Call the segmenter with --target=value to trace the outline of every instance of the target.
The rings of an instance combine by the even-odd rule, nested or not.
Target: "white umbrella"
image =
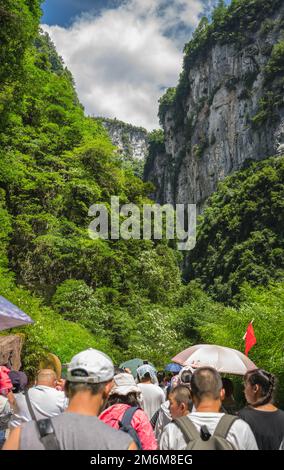
[[[33,320],[21,310],[2,296],[0,296],[0,330],[10,329],[18,326],[22,326],[28,324],[33,323]]]
[[[185,366],[187,365],[196,368],[204,366],[210,366],[215,368],[219,373],[227,373],[237,375],[245,375],[250,370],[256,369],[257,367],[249,358],[239,351],[231,348],[215,345],[202,344],[200,345],[195,345],[181,352],[174,357],[172,361]]]

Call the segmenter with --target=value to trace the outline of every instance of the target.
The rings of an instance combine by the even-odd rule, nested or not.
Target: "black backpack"
[[[236,416],[228,415],[224,415],[220,420],[212,436],[211,434],[210,434],[206,425],[202,426],[199,433],[189,417],[184,416],[173,421],[179,428],[182,432],[187,445],[185,450],[235,450],[232,444],[227,439],[227,435],[233,423],[239,418]]]
[[[151,424],[153,429],[155,429],[156,424],[158,420],[160,412],[161,409],[159,408],[153,415],[150,421]]]
[[[136,431],[131,424],[132,419],[135,413],[138,409],[141,409],[137,406],[133,407],[131,407],[126,410],[122,418],[119,422],[119,429],[124,432],[128,433],[133,439],[135,443],[137,446],[138,450],[142,450],[142,447],[141,442]]]

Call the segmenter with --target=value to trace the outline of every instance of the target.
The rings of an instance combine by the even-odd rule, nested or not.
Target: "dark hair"
[[[220,397],[220,392],[222,388],[222,381],[220,375],[214,368],[208,367],[201,367],[196,370],[193,374],[191,380],[191,387],[192,395],[197,398],[198,401],[201,401],[205,398],[212,398],[216,400]]]
[[[252,386],[259,385],[260,389],[261,397],[255,402],[250,404],[253,406],[261,406],[266,404],[272,401],[276,387],[276,379],[274,375],[261,369],[256,369],[251,371],[247,372],[244,378],[245,383],[249,383]]]
[[[234,386],[232,381],[228,378],[222,378],[222,381],[223,387],[225,391],[225,396],[227,397],[231,397],[233,395],[234,391]]]
[[[151,380],[151,376],[149,372],[147,372],[141,377],[138,372],[137,375],[139,382],[147,380],[147,381],[150,380]]]
[[[23,392],[27,387],[28,383],[28,379],[26,374],[22,371],[15,371],[11,370],[8,374],[12,383],[13,387],[13,393],[17,394],[18,393]]]
[[[189,388],[190,387],[192,375],[192,372],[190,370],[186,370],[182,372],[180,378],[182,385],[188,384]]]
[[[92,395],[96,395],[103,391],[104,387],[110,382],[106,382],[96,383],[97,384],[82,382],[74,382],[66,381],[65,384],[65,392],[66,396],[70,399],[74,397],[77,393],[84,391],[90,391]]]
[[[106,409],[107,408],[113,405],[118,404],[120,403],[129,405],[133,407],[134,406],[140,406],[139,402],[138,401],[138,397],[136,392],[131,392],[126,395],[124,395],[114,394],[109,396],[104,408]]]
[[[117,374],[123,373],[125,372],[125,368],[122,368],[118,366],[114,366],[114,375],[119,375]]]
[[[183,385],[179,385],[173,389],[170,393],[170,395],[174,398],[178,405],[180,405],[184,403],[187,409],[190,410],[192,409],[192,402],[191,395],[190,391],[188,387]]]
[[[159,385],[163,383],[165,379],[165,372],[163,371],[158,371],[157,374],[157,378]]]

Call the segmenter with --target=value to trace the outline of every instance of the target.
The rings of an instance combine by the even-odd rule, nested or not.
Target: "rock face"
[[[168,106],[161,119],[165,135],[165,153],[159,153],[146,165],[147,173],[145,179],[154,183],[156,187],[155,198],[158,203],[196,203],[198,212],[201,212],[207,199],[217,188],[218,182],[229,174],[242,168],[247,160],[259,160],[284,152],[284,116],[283,93],[283,74],[269,75],[272,61],[275,54],[275,45],[280,43],[284,25],[284,1],[269,17],[261,21],[244,46],[236,42],[217,41],[203,53],[195,57],[186,73],[187,88],[181,101],[174,100]]]
[[[145,128],[139,127],[134,126],[115,119],[101,119],[102,123],[105,127],[109,133],[112,143],[117,146],[121,153],[127,157],[132,158],[136,160],[145,161],[148,153],[148,134]]]

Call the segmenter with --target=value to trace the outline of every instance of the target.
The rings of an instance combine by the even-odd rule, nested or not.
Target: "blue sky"
[[[184,44],[188,41],[201,16],[209,13],[218,0],[47,0],[42,4],[43,12],[42,23],[43,29],[49,33],[58,50],[74,77],[79,98],[85,108],[86,114],[116,118],[151,130],[158,127],[158,100],[166,88],[176,85],[181,71]]]
[[[123,0],[45,0],[42,6],[43,12],[42,22],[51,25],[70,26],[74,20],[83,13],[87,12],[97,14],[102,10],[120,6],[123,2]],[[230,2],[230,0],[226,0],[226,4]]]
[[[43,14],[42,22],[51,25],[70,26],[76,17],[80,16],[83,12],[92,12],[97,15],[102,9],[106,9],[119,6],[122,3],[121,0],[47,0],[42,4]]]

